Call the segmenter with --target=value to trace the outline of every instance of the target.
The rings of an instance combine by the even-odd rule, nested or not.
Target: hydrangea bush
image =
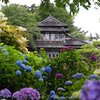
[[[100,78],[100,73],[98,69],[94,67],[94,70],[92,67],[92,70],[88,70],[90,69],[89,63],[85,62],[86,61],[80,57],[82,57],[79,52],[71,47],[65,47],[65,48],[61,50],[61,54],[60,56],[53,59],[54,60],[49,60],[42,55],[37,53],[36,51],[34,52],[29,52],[28,54],[24,54],[16,50],[12,47],[3,45],[4,44],[0,44],[0,72],[0,87],[1,91],[0,94],[1,98],[8,98],[8,100],[11,96],[16,99],[19,100],[27,100],[25,99],[34,100],[70,100],[68,99],[76,100],[80,99],[84,100],[86,99],[82,99],[84,92],[88,93],[87,88],[86,86],[91,85],[91,81],[88,85],[84,85],[84,82],[87,80],[94,81],[99,80]],[[91,63],[95,65],[96,62],[98,58],[94,55],[90,55],[92,56],[89,56],[88,61],[89,62],[93,61],[95,63]],[[6,97],[3,96],[6,92],[4,89],[5,93],[1,90],[5,88],[9,88],[9,89],[12,93],[12,95],[11,95],[9,91],[8,93],[10,95]],[[92,84],[92,88],[95,84],[95,82]],[[92,90],[90,88],[90,92],[89,95],[90,95]],[[94,89],[93,91],[97,90],[93,88]],[[35,90],[33,89],[34,87],[35,89]],[[32,88],[27,88],[30,87]],[[82,91],[81,89],[82,87]]]
[[[23,87],[32,86],[33,88],[35,80],[34,79],[35,75],[34,77],[34,70],[36,70],[37,68],[37,70],[41,68],[40,64],[41,66],[43,61],[39,56],[38,56],[33,53],[24,54],[14,48],[15,47],[5,45],[2,43],[0,43],[0,89],[6,88],[6,87],[10,89],[11,91],[15,91]]]

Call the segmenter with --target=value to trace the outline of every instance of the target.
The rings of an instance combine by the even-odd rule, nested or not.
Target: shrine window
[[[48,41],[49,41],[49,34],[44,34],[43,37],[44,35],[43,40]]]
[[[51,34],[51,41],[55,41],[55,34]]]
[[[66,38],[65,37],[64,34],[59,34],[59,40],[62,41]]]
[[[55,41],[59,41],[59,34],[55,34]]]

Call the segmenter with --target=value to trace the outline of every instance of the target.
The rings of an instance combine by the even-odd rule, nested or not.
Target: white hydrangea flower
[[[5,15],[5,13],[4,15],[1,11],[0,13],[0,17],[4,17]]]
[[[2,31],[4,30],[0,29],[0,33],[4,32]]]
[[[19,26],[18,29],[21,31],[27,31],[27,29],[22,27],[23,26]]]
[[[22,42],[23,41],[27,41],[26,37],[21,37]]]
[[[23,42],[21,39],[17,39],[17,40],[19,43],[23,43]]]
[[[100,75],[100,69],[96,69],[94,72],[94,74]]]

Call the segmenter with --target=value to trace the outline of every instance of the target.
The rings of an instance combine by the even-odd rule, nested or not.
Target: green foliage
[[[54,16],[54,17],[63,22],[69,24],[67,25],[71,25],[73,22],[73,16],[68,15],[70,14],[64,9],[62,8],[55,7],[54,4],[50,3],[48,7],[48,9],[46,9],[46,7],[41,4],[39,8],[38,10],[37,8],[37,15],[39,15],[41,19],[39,20],[42,20],[49,16],[50,15]]]
[[[69,10],[70,8],[70,14],[77,14],[79,12],[80,8],[81,7],[82,7],[88,10],[92,5],[93,4],[98,5],[96,6],[100,6],[100,0],[92,0],[94,1],[86,0],[72,0],[74,1],[68,0],[54,0],[56,6],[59,7],[66,9],[66,5]],[[47,7],[47,10],[50,2],[50,0],[41,0],[41,4],[46,7]],[[1,1],[7,4],[9,1],[10,0],[0,0]]]
[[[42,67],[45,67],[42,64],[44,63],[45,66],[45,64],[42,59],[38,56],[40,55],[36,55],[35,53],[30,52],[30,53],[26,55],[17,50],[13,47],[11,46],[3,45],[3,43],[0,43],[0,89],[6,88],[4,87],[11,89],[9,90],[14,91],[19,89],[23,87],[34,87],[36,83],[36,80],[34,78],[34,70],[38,70]],[[16,66],[16,61],[18,60],[22,60],[22,61],[26,59],[27,56],[27,62],[28,63],[24,64],[32,67],[32,72],[28,72],[22,69],[17,65]],[[16,71],[19,70],[22,72],[22,75],[18,77],[16,74]],[[37,86],[36,88],[38,88]]]
[[[0,89],[7,87],[12,89],[13,90],[14,89],[15,91],[15,86],[12,85],[16,85],[16,90],[18,86],[18,82],[19,84],[18,79],[18,78],[15,73],[15,72],[18,68],[16,64],[15,65],[16,60],[23,59],[25,58],[22,56],[22,53],[14,49],[14,47],[4,45],[0,44]]]
[[[40,35],[39,30],[36,24],[37,20],[36,22],[35,14],[32,13],[28,11],[28,10],[27,6],[24,6],[16,4],[11,4],[7,6],[3,6],[1,10],[2,10],[2,11],[8,18],[8,22],[12,25],[22,26],[23,27],[27,29],[27,30],[30,34],[30,36],[28,37],[30,45],[32,46],[30,47],[35,47],[34,40],[36,40]]]
[[[86,67],[88,66],[84,66],[82,62],[81,63],[80,54],[75,50],[67,50],[69,51],[62,52],[60,56],[58,57],[57,57],[49,62],[49,65],[52,66],[53,70],[51,74],[50,73],[48,83],[51,84],[50,88],[48,87],[50,89],[55,89],[55,91],[58,87],[62,87],[64,86],[64,82],[66,82],[66,81],[71,79],[72,75],[76,73],[77,72],[87,74],[88,70]],[[54,76],[58,73],[62,73],[64,76],[63,78],[59,79],[58,79]]]
[[[37,51],[31,52],[27,53],[29,54],[24,54],[15,49],[14,48],[14,47],[3,45],[3,43],[0,43],[0,89],[5,88],[7,88],[6,87],[12,91],[15,91],[21,89],[19,88],[28,87],[32,87],[38,89],[41,94],[41,100],[47,100],[48,97],[51,90],[55,90],[57,98],[58,98],[65,95],[66,99],[69,99],[69,97],[72,97],[72,100],[78,100],[79,92],[79,91],[84,83],[85,80],[89,79],[89,76],[91,73],[92,75],[95,70],[94,70],[96,67],[92,70],[89,69],[89,68],[92,64],[92,68],[95,64],[93,60],[91,63],[91,60],[87,58],[88,59],[84,60],[85,56],[79,54],[83,53],[81,52],[79,51],[81,50],[70,49],[63,51],[59,57],[54,58],[53,60],[49,60],[44,50],[42,49],[38,55]],[[18,60],[22,60],[20,61],[26,60],[28,61],[24,64],[27,66],[27,65],[32,67],[32,72],[27,72],[27,71],[22,69],[18,66],[16,65],[16,61]],[[52,70],[49,74],[45,71],[41,71],[41,68],[46,68],[44,67],[48,65],[52,68]],[[81,78],[72,78],[73,74],[77,74],[75,73],[83,73],[85,77]],[[40,78],[35,77],[34,71],[36,71],[36,70],[40,71],[42,75]],[[20,70],[22,73],[22,75],[18,77],[16,74],[16,70]],[[61,78],[57,78],[56,75],[58,73],[62,73],[63,75],[63,77]],[[66,85],[65,82],[70,80],[71,82],[72,80],[72,85]],[[87,49],[90,48],[96,48],[93,46],[87,46],[87,45],[83,47]],[[84,51],[82,47],[81,51],[83,50]],[[96,61],[95,61],[96,63],[98,62]],[[88,64],[92,63],[91,64],[91,65]],[[64,92],[63,90],[64,88]],[[58,90],[59,89],[61,90]]]
[[[82,46],[80,50],[78,50],[81,54],[82,57],[85,61],[86,62],[90,65],[91,68],[91,65],[93,69],[96,68],[100,67],[100,62],[99,64],[100,60],[100,51],[98,47],[99,45],[99,41],[96,41],[90,44],[87,44],[83,46]],[[96,57],[96,61],[94,61],[90,60],[91,55],[95,55]]]
[[[88,10],[92,5],[93,3],[99,6],[100,6],[100,0],[92,0],[94,1],[86,0],[72,0],[74,1],[70,0],[54,0],[57,7],[61,7],[65,9],[67,8],[70,9],[70,14],[73,15],[78,13],[80,9],[80,7],[82,7]]]
[[[42,66],[43,68],[45,64],[43,60],[44,59],[41,59],[36,51],[32,52],[31,52],[26,55],[29,57],[28,61],[30,62],[31,66],[33,66],[35,70],[39,70]],[[43,64],[44,64],[44,65],[43,66]]]
[[[10,1],[8,0],[0,0],[1,1],[5,3],[6,4]]]
[[[100,41],[94,41],[93,44],[95,47],[99,48],[100,46]]]

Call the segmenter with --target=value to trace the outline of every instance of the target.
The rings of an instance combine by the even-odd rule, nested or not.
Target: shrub
[[[28,34],[26,31],[26,29],[21,27],[9,25],[5,24],[8,23],[6,21],[7,19],[4,14],[0,12],[0,42],[2,42],[7,45],[13,46],[18,50],[22,51],[23,52],[28,52],[27,47],[27,42],[28,40],[26,38],[26,34],[25,36],[26,32]]]

